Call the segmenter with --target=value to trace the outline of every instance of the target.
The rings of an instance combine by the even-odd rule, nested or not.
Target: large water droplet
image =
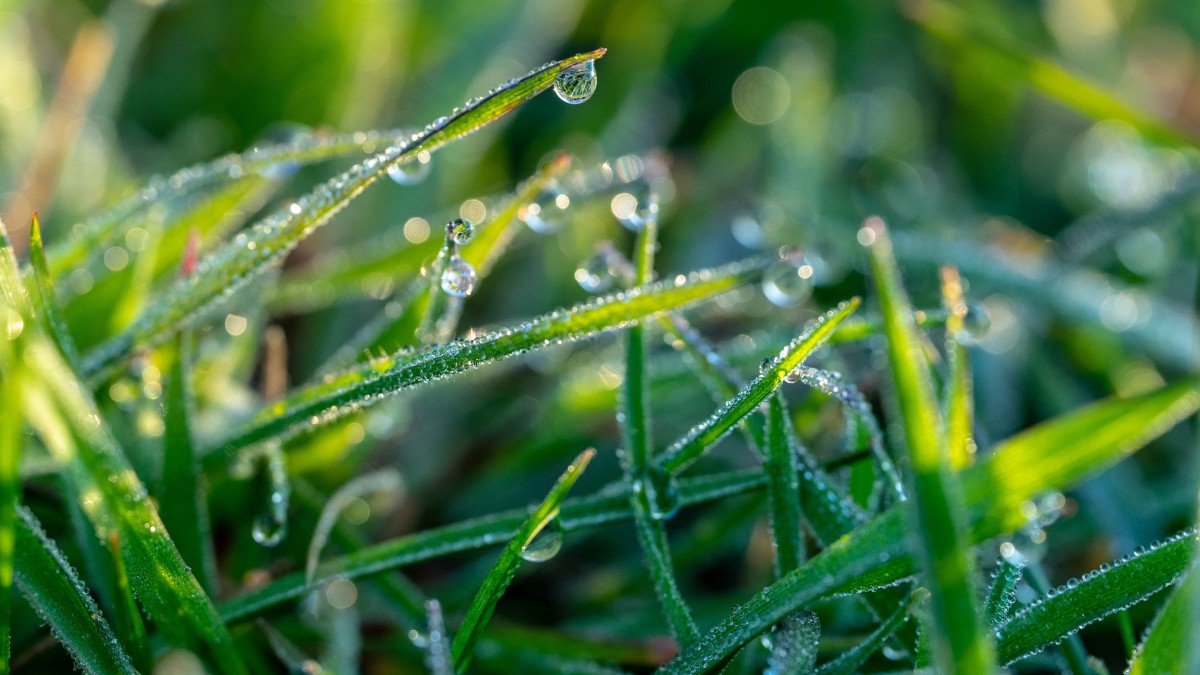
[[[528,204],[521,208],[519,216],[531,230],[540,234],[549,234],[558,230],[565,219],[566,211],[570,204],[570,197],[555,187],[549,187],[541,192],[537,197]]]
[[[650,516],[657,520],[667,520],[677,514],[682,505],[680,497],[678,484],[675,477],[659,469],[650,469],[643,484],[646,490],[650,508]]]
[[[636,232],[642,229],[648,220],[653,219],[657,220],[659,212],[659,201],[656,195],[651,192],[636,194],[629,192],[621,192],[613,197],[610,204],[611,210],[621,224],[629,230]]]
[[[609,256],[603,252],[599,252],[584,261],[576,271],[574,277],[578,284],[586,291],[590,293],[600,293],[605,291],[613,285],[615,274]]]
[[[475,229],[474,224],[470,220],[460,218],[449,221],[447,225],[447,231],[448,235],[453,242],[458,245],[464,245],[470,242],[473,237]]]
[[[420,183],[430,174],[429,154],[422,151],[416,159],[400,164],[392,165],[387,171],[389,177],[399,185],[408,186]]]
[[[588,100],[596,89],[598,80],[595,68],[594,61],[589,60],[569,67],[563,70],[557,75],[553,87],[554,91],[562,101],[571,104],[579,104]]]
[[[786,307],[798,304],[806,300],[811,296],[813,285],[812,278],[813,268],[801,259],[783,261],[768,268],[764,274],[762,285],[764,294],[771,303],[780,307]]]
[[[561,550],[563,541],[562,525],[557,517],[549,522],[522,550],[520,554],[524,560],[537,563],[544,562],[554,557]]]
[[[453,254],[447,261],[440,280],[440,285],[443,291],[449,295],[462,298],[471,295],[476,287],[477,275],[475,268],[469,263],[457,254]]]
[[[286,535],[286,520],[278,520],[271,514],[264,513],[256,517],[252,524],[251,534],[255,542],[265,547],[273,547],[281,543]]]

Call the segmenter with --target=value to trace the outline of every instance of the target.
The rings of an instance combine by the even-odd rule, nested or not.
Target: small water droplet
[[[566,210],[570,205],[570,197],[556,187],[552,186],[542,191],[528,204],[521,208],[519,215],[523,222],[532,230],[540,234],[549,234],[558,230],[565,220]]]
[[[813,268],[801,258],[797,260],[787,260],[773,265],[764,272],[762,286],[764,294],[771,303],[779,307],[787,307],[796,305],[808,299],[811,295],[813,287]]]
[[[554,518],[523,548],[520,554],[524,560],[537,563],[544,562],[554,557],[562,549],[563,537],[562,527],[559,518]]]
[[[677,481],[675,477],[659,469],[652,468],[647,473],[644,483],[650,507],[650,516],[657,520],[668,520],[678,513],[682,505]]]
[[[593,60],[589,60],[572,66],[561,71],[556,77],[553,88],[557,96],[563,101],[569,104],[579,104],[588,100],[596,89],[598,80]]]
[[[475,268],[469,263],[457,254],[453,254],[447,261],[440,280],[440,285],[443,291],[449,295],[462,298],[471,295],[476,287],[477,275]]]
[[[467,219],[459,218],[450,221],[447,225],[447,231],[448,235],[453,242],[458,245],[464,245],[470,242],[474,234],[474,223]]]
[[[282,542],[286,534],[286,521],[279,521],[270,514],[261,514],[253,521],[251,533],[255,542],[265,547],[273,547]]]
[[[430,173],[430,165],[428,161],[421,162],[418,158],[407,162],[390,166],[387,171],[389,177],[398,185],[409,186],[421,183]],[[429,156],[424,153],[420,153],[426,157]]]
[[[575,272],[574,277],[578,284],[586,291],[590,293],[599,293],[608,290],[614,284],[615,274],[609,256],[603,252],[598,252],[583,262]]]

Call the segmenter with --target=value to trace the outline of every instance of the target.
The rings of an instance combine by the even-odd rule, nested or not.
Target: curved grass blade
[[[653,474],[648,380],[646,370],[646,361],[649,345],[646,326],[639,324],[628,328],[626,344],[626,371],[621,390],[622,430],[626,478],[632,488],[631,504],[633,508],[635,527],[659,602],[671,631],[683,650],[700,636],[676,581],[664,521],[673,505],[651,504],[655,496],[670,500],[667,484],[659,484]],[[657,219],[651,216],[639,230],[636,244],[637,260],[634,282],[637,286],[648,283],[653,279],[653,259],[657,241]]]
[[[41,617],[49,623],[55,636],[71,655],[76,665],[86,672],[104,675],[111,673],[136,673],[134,666],[88,592],[86,587],[54,543],[47,537],[33,514],[21,506],[17,511],[19,522],[17,529],[14,559],[16,585]]]
[[[928,592],[920,589],[911,594],[909,600],[900,605],[880,623],[878,627],[861,642],[816,670],[819,675],[851,675],[857,672],[860,666],[875,652],[882,648],[883,644],[906,622],[913,607],[928,598]]]
[[[170,176],[151,178],[143,188],[127,197],[111,208],[72,228],[70,236],[48,250],[49,266],[55,277],[84,264],[107,244],[121,237],[140,221],[139,214],[153,205],[180,198],[207,188],[256,175],[271,177],[294,170],[301,165],[355,153],[373,153],[379,147],[404,137],[403,131],[369,131],[328,136],[302,135],[287,143],[253,147],[240,154],[231,154],[212,161],[181,169]]]
[[[605,54],[602,49],[547,64],[518,80],[513,80],[431,124],[407,141],[390,147],[325,183],[227,243],[203,262],[197,273],[182,280],[158,302],[151,305],[127,330],[99,346],[84,358],[82,371],[85,376],[93,376],[127,357],[136,345],[152,345],[165,339],[171,330],[195,322],[203,311],[279,261],[302,240],[324,224],[392,167],[413,159],[421,152],[431,153],[446,144],[469,134],[512,110],[550,87],[559,73],[576,64],[595,60]]]
[[[226,620],[233,621],[249,616],[280,603],[295,599],[312,587],[337,578],[355,579],[451,554],[488,547],[512,538],[531,513],[531,509],[519,509],[499,513],[402,537],[324,562],[319,566],[312,586],[306,583],[304,574],[297,572],[278,579],[265,586],[222,604],[221,611]],[[623,482],[614,488],[589,497],[569,499],[562,504],[559,517],[564,533],[633,519],[629,488]],[[682,508],[753,491],[763,486],[762,473],[756,470],[721,474],[680,481],[679,495]]]
[[[777,576],[785,576],[803,562],[804,546],[801,519],[800,472],[793,449],[786,417],[788,413],[781,394],[777,392],[768,402],[766,445],[767,451],[763,469],[767,477],[767,488],[770,524],[776,548],[775,563]]]
[[[993,454],[963,472],[964,499],[971,517],[970,540],[976,543],[1018,528],[1024,523],[1019,503],[1049,489],[1060,489],[1107,467],[1141,447],[1200,408],[1200,381],[1192,381],[1128,399],[1110,399],[1041,424],[997,446]],[[899,504],[837,541],[793,572],[742,604],[740,608],[703,636],[697,647],[679,656],[662,670],[666,673],[692,673],[713,666],[790,613],[872,572],[874,585],[902,579],[911,573],[903,504]]]
[[[322,675],[327,672],[319,662],[309,656],[264,619],[259,619],[257,623],[267,637],[270,646],[275,655],[288,669],[289,673],[303,673],[307,675]]]
[[[321,553],[341,514],[354,500],[373,492],[380,492],[398,498],[403,494],[405,484],[399,472],[393,468],[390,468],[356,477],[339,488],[330,497],[322,508],[307,551],[305,569],[306,582],[312,584]]]
[[[752,260],[691,274],[682,285],[676,279],[597,298],[567,310],[552,312],[520,325],[480,337],[431,348],[415,355],[396,354],[328,377],[323,382],[300,389],[282,401],[265,410],[248,425],[213,447],[232,453],[244,447],[269,439],[285,438],[303,429],[331,422],[357,410],[367,407],[396,392],[441,379],[535,349],[594,336],[603,332],[624,327],[653,314],[687,305],[737,287],[754,278],[764,265],[763,261]]]
[[[1081,580],[1071,582],[1016,613],[998,629],[998,656],[1003,663],[1009,664],[1043,650],[1088,625],[1148,597],[1177,580],[1187,570],[1196,542],[1195,528],[1182,532],[1147,550],[1085,575]]]
[[[77,366],[79,357],[62,315],[48,266],[42,240],[39,220],[35,212],[31,224],[29,249],[30,261],[33,272],[33,288],[37,293],[31,293],[36,313],[42,317],[48,334],[70,365]]]
[[[1131,675],[1184,675],[1200,671],[1200,648],[1196,643],[1196,608],[1200,595],[1200,570],[1194,561],[1174,590],[1154,621],[1145,639],[1138,647],[1127,672]]]
[[[859,298],[853,298],[825,314],[788,345],[772,360],[765,363],[765,367],[755,379],[707,419],[671,445],[656,462],[658,467],[671,474],[678,473],[687,467],[749,415],[784,382],[791,372],[800,367],[806,358],[819,348],[836,327],[856,310],[860,303]]]
[[[178,553],[144,488],[104,424],[93,402],[57,353],[47,342],[31,338],[25,348],[30,357],[26,361],[32,374],[22,402],[24,412],[62,468],[64,476],[83,501],[84,511],[101,537],[113,531],[120,537],[124,562],[129,570],[134,592],[168,642],[180,645],[203,641],[220,670],[233,673],[246,672],[236,649],[231,649],[232,638],[203,589]]]
[[[931,594],[931,611],[935,629],[931,646],[935,664],[944,672],[990,673],[995,669],[992,647],[978,615],[973,559],[967,548],[962,515],[962,496],[955,476],[951,474],[947,446],[938,436],[940,418],[924,352],[912,318],[912,311],[893,258],[890,241],[881,219],[869,218],[864,225],[887,341],[888,357],[898,409],[903,419],[904,444],[912,467],[912,493],[907,510],[915,536],[916,554]]]
[[[562,503],[570,490],[595,454],[595,450],[587,449],[574,460],[552,488],[545,499],[530,515],[501,553],[500,557],[467,610],[450,649],[456,672],[464,672],[471,659],[475,643],[491,617],[497,603],[514,577],[522,559],[521,555],[539,533],[559,515]]]

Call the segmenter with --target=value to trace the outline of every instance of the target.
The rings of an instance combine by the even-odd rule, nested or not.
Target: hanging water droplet
[[[287,527],[287,515],[290,496],[290,485],[281,449],[278,443],[270,443],[261,447],[256,458],[259,463],[256,481],[256,488],[262,499],[262,509],[252,522],[251,533],[253,539],[262,546],[272,547],[277,545],[286,537]]]
[[[762,286],[764,294],[771,303],[780,307],[789,307],[803,302],[811,296],[813,285],[813,267],[801,258],[785,260],[773,265],[764,272]]]
[[[972,340],[977,341],[981,339],[988,331],[991,323],[990,316],[985,306],[977,303],[968,303],[967,312],[963,319],[963,327],[967,334]]]
[[[286,521],[278,521],[270,514],[259,514],[253,522],[251,532],[254,541],[262,546],[273,547],[281,543],[286,535]]]
[[[526,561],[538,563],[547,561],[554,557],[561,550],[563,541],[563,534],[560,520],[556,517],[546,524],[520,552],[521,557]]]
[[[561,71],[556,77],[553,88],[557,96],[563,101],[569,104],[579,104],[588,100],[596,89],[598,80],[595,68],[594,61],[589,60],[572,66]]]
[[[575,272],[574,277],[578,284],[586,291],[590,293],[597,293],[604,292],[612,286],[615,279],[615,274],[609,256],[603,252],[599,252],[584,261]]]
[[[468,219],[458,218],[450,221],[447,225],[447,232],[450,239],[457,245],[464,245],[470,242],[474,234],[474,224]]]
[[[416,158],[407,162],[390,166],[387,171],[390,178],[398,185],[409,186],[421,183],[430,173],[429,152],[421,151]]]
[[[452,296],[463,298],[472,294],[475,288],[477,280],[477,273],[473,266],[457,254],[452,254],[446,263],[441,275],[440,284],[443,291]]]
[[[531,230],[540,234],[549,234],[558,230],[565,219],[566,211],[570,204],[569,196],[555,187],[551,186],[542,191],[535,199],[520,209],[519,216]]]
[[[657,520],[667,520],[677,514],[682,505],[680,497],[678,483],[675,477],[659,469],[653,468],[648,471],[643,483],[646,490],[650,508],[650,516]]]

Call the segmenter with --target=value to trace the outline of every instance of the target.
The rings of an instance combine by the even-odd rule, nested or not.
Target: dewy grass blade
[[[396,392],[465,372],[474,368],[540,348],[594,336],[603,332],[625,327],[655,313],[678,308],[738,287],[755,278],[764,266],[764,261],[752,259],[723,267],[694,273],[681,283],[671,280],[597,298],[567,310],[552,312],[520,325],[468,340],[460,340],[413,355],[396,354],[328,377],[323,382],[301,389],[261,413],[246,426],[212,448],[232,453],[241,448],[269,439],[285,438],[303,429],[329,423],[357,410],[367,407]]]
[[[202,641],[219,670],[232,673],[246,672],[238,651],[232,648],[232,638],[210,600],[177,551],[143,486],[109,432],[85,390],[52,347],[37,335],[28,338],[26,362],[32,375],[21,404],[25,414],[61,467],[65,478],[82,499],[85,512],[101,537],[113,531],[121,538],[123,557],[138,599],[169,643],[184,645]]]
[[[814,673],[820,637],[820,619],[814,611],[801,610],[787,617],[779,624],[771,635],[771,645],[767,668],[763,671],[765,675],[787,675],[793,673]]]
[[[247,617],[277,604],[298,598],[310,588],[337,578],[354,579],[452,554],[485,548],[514,537],[533,509],[517,509],[428,530],[362,549],[351,554],[327,561],[318,567],[312,586],[306,583],[304,573],[296,572],[223,604],[221,611],[226,620],[233,621]],[[627,485],[621,484],[618,489],[606,490],[590,497],[570,499],[563,503],[559,517],[564,533],[632,519],[631,494]],[[683,480],[680,484],[680,504],[685,507],[747,493],[761,488],[764,482],[760,471],[734,472]]]
[[[992,455],[962,472],[965,502],[972,517],[971,540],[976,543],[1018,528],[1025,522],[1020,503],[1048,489],[1059,489],[1110,466],[1200,409],[1200,381],[1191,381],[1128,399],[1106,400],[1039,425],[998,445]],[[805,564],[748,601],[708,632],[694,648],[663,668],[662,673],[694,673],[712,667],[791,612],[840,589],[856,579],[879,570],[887,573],[875,575],[875,585],[904,578],[912,572],[902,503],[897,505],[848,535],[836,541]]]
[[[788,345],[773,360],[767,361],[760,375],[708,418],[672,444],[656,462],[660,469],[672,474],[678,473],[687,467],[749,415],[789,377],[791,373],[802,365],[806,358],[819,348],[837,326],[855,311],[861,302],[854,298],[825,314]]]
[[[1145,639],[1136,650],[1127,672],[1131,675],[1188,675],[1200,671],[1200,646],[1196,643],[1197,605],[1200,600],[1200,568],[1193,559],[1182,580],[1178,583],[1151,626]]]
[[[639,324],[628,328],[626,343],[626,370],[622,385],[622,439],[627,480],[632,488],[631,503],[633,509],[636,532],[662,609],[671,631],[684,650],[700,636],[676,581],[664,521],[672,506],[668,505],[656,516],[655,511],[664,506],[652,504],[651,500],[657,496],[669,499],[668,485],[656,483],[651,462],[652,445],[650,420],[649,389],[646,365],[649,342],[646,325]],[[634,283],[638,285],[649,283],[653,277],[653,261],[657,240],[657,220],[653,217],[646,220],[639,231],[636,244],[637,260]]]
[[[415,159],[420,152],[430,153],[502,116],[553,85],[559,73],[577,64],[593,61],[605,54],[602,49],[548,64],[519,79],[512,80],[480,99],[472,101],[448,117],[440,118],[407,141],[391,146],[317,188],[230,241],[203,261],[197,273],[181,280],[174,288],[152,305],[126,330],[89,353],[83,361],[82,373],[89,378],[122,361],[137,345],[152,345],[165,340],[171,330],[197,321],[202,313],[223,297],[227,297],[270,266],[278,262],[302,240],[324,224],[392,167]]]
[[[1174,582],[1187,570],[1196,542],[1195,528],[1183,532],[1147,550],[1085,575],[1082,579],[1073,581],[1017,612],[998,629],[998,655],[1002,663],[1009,664],[1047,648],[1088,625],[1146,598]]]
[[[489,620],[499,600],[513,579],[522,559],[522,554],[542,530],[558,517],[563,501],[596,452],[590,449],[580,454],[569,466],[550,491],[545,499],[529,516],[503,550],[496,564],[485,579],[483,585],[468,608],[451,647],[451,655],[457,672],[464,672],[471,659],[475,643]]]
[[[972,384],[967,350],[964,341],[968,339],[964,323],[969,310],[964,299],[961,280],[955,267],[942,267],[942,293],[947,315],[946,330],[946,349],[949,371],[945,387],[945,410],[944,415],[949,462],[952,469],[959,470],[969,465],[973,459],[974,443],[972,436]]]
[[[994,657],[989,639],[981,624],[976,602],[975,571],[965,540],[961,492],[951,471],[944,439],[939,439],[940,417],[923,350],[912,317],[912,310],[902,287],[883,220],[871,217],[864,225],[858,240],[867,242],[883,320],[895,396],[903,420],[904,442],[912,468],[912,492],[907,507],[918,559],[931,595],[931,608],[935,629],[931,646],[935,664],[945,672],[989,673],[994,670]]]
[[[115,615],[114,619],[119,639],[139,672],[150,672],[152,662],[149,644],[144,623],[130,587],[130,583],[122,557],[120,539],[116,532],[109,532],[108,546],[113,562],[112,568],[113,574],[112,585],[115,591]]]
[[[5,411],[0,417],[0,674],[8,674],[11,655],[11,631],[13,567],[17,521],[17,511],[21,488],[19,468],[23,441],[23,419],[20,408],[22,368],[20,359],[9,340],[0,344],[0,410]]]
[[[984,616],[988,626],[994,630],[1008,620],[1009,613],[1016,600],[1016,593],[1017,585],[1022,576],[1022,567],[1002,557],[993,575],[992,584],[989,590],[984,609]]]
[[[804,546],[801,520],[800,473],[793,450],[786,417],[788,413],[782,396],[777,392],[768,402],[766,445],[767,451],[763,469],[767,477],[767,489],[771,530],[775,543],[775,566],[778,577],[786,575],[803,562]]]
[[[910,598],[882,620],[875,630],[856,646],[844,652],[834,660],[822,665],[816,672],[820,675],[853,675],[869,656],[883,647],[884,642],[896,632],[907,620],[913,607],[928,598],[928,592],[923,589],[911,593]]]
[[[19,522],[16,535],[15,558],[15,582],[22,593],[41,617],[51,626],[54,635],[72,656],[76,665],[86,672],[101,675],[137,672],[82,581],[55,545],[45,534],[33,514],[23,507],[18,510]]]
[[[73,366],[78,365],[78,355],[73,341],[67,329],[48,267],[45,252],[43,247],[39,220],[35,212],[31,224],[29,249],[30,261],[33,272],[32,298],[36,313],[41,315],[47,332],[69,364]]]

